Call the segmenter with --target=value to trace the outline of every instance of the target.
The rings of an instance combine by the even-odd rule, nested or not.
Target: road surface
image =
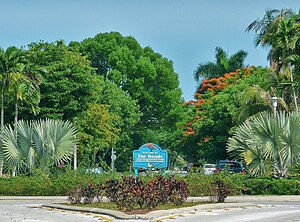
[[[189,222],[193,221],[206,222],[300,222],[300,202],[278,202],[274,203],[261,203],[256,207],[242,208],[218,209],[207,211],[197,212],[193,212],[176,215],[175,217],[168,219],[168,217],[162,218],[165,222],[171,221],[182,222]]]
[[[198,222],[248,222],[252,221],[259,222],[300,222],[300,201],[289,202],[283,201],[281,202],[261,202],[257,203],[257,206],[233,208],[203,210],[192,212],[177,214],[170,217],[166,216],[152,221],[169,222],[189,222],[193,221]],[[117,220],[111,217],[103,215],[92,214],[59,210],[55,210],[41,207],[42,204],[51,203],[51,201],[41,200],[0,200],[0,221],[3,222],[85,222],[114,221],[119,222],[122,220]],[[126,222],[145,222],[151,220],[126,220]]]

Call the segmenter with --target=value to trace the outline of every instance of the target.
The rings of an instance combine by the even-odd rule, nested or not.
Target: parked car
[[[186,167],[184,167],[184,170],[188,172],[199,172],[201,168],[199,163],[188,163]]]
[[[203,171],[205,175],[208,175],[214,173],[216,169],[216,164],[205,164],[203,168]]]
[[[100,174],[104,173],[104,171],[102,167],[97,167],[95,168],[89,168],[84,171],[87,173],[91,173]]]
[[[231,173],[238,173],[245,174],[245,170],[241,163],[237,161],[233,160],[219,160],[216,166],[216,172],[219,172],[223,170],[228,172]]]

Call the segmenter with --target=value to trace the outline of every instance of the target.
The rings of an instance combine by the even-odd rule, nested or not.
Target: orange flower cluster
[[[216,93],[223,90],[226,86],[233,84],[239,79],[242,78],[244,78],[252,72],[250,71],[256,67],[254,66],[249,67],[245,67],[241,70],[242,69],[238,69],[234,72],[232,72],[224,74],[224,76],[216,78],[212,78],[207,80],[203,80],[202,83],[202,85],[199,91],[203,93],[207,91],[212,91],[210,92]],[[197,99],[199,98],[201,94],[197,93],[195,95],[196,100]]]
[[[234,78],[235,77],[237,73],[231,72],[233,73],[228,73],[226,74],[222,77],[216,78],[212,78],[207,80],[203,80],[202,82],[202,86],[199,91],[202,92],[211,91],[215,93],[216,93],[223,90],[228,84],[227,80],[230,78]]]
[[[196,102],[194,100],[190,100],[188,101],[183,103],[184,107],[186,105],[192,105]]]
[[[195,130],[194,132],[193,129],[189,127],[186,131],[185,130],[183,134],[186,135],[191,135],[195,134]]]
[[[208,100],[206,101],[202,98],[207,98],[207,96],[203,96],[207,93],[205,92],[210,92],[209,96],[215,96],[218,92],[222,91],[226,87],[237,82],[240,78],[244,78],[252,72],[250,71],[256,67],[254,66],[246,67],[242,69],[237,69],[236,72],[232,72],[224,74],[224,76],[216,78],[212,78],[207,80],[203,80],[201,87],[198,92],[197,91],[194,95],[195,100],[190,100],[184,103],[183,102],[183,106],[190,106],[194,109],[195,115],[192,121],[187,122],[185,125],[180,125],[179,128],[183,130],[183,135],[186,136],[195,134],[195,131],[191,128],[193,124],[205,117],[205,113],[210,112],[203,106]],[[202,142],[207,142],[213,138],[208,137],[204,137]],[[181,140],[184,141],[184,139]]]
[[[210,137],[204,137],[203,140],[203,142],[207,142],[212,138]]]

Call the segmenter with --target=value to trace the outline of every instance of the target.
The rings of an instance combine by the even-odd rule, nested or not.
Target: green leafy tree
[[[153,51],[150,47],[142,48],[133,37],[124,37],[119,33],[114,32],[99,34],[92,38],[88,38],[80,43],[73,42],[69,45],[75,48],[79,48],[83,55],[87,56],[91,62],[92,66],[96,68],[97,74],[114,83],[133,99],[136,100],[142,115],[140,120],[134,129],[134,141],[136,141],[134,146],[138,147],[143,143],[147,142],[143,136],[146,130],[152,130],[158,132],[158,129],[175,129],[176,121],[179,117],[176,111],[181,104],[182,100],[181,96],[182,92],[179,87],[178,75],[174,71],[172,62]]]
[[[114,141],[116,144],[112,144],[117,154],[117,158],[115,163],[117,170],[121,170],[130,169],[132,165],[129,160],[132,156],[132,150],[134,146],[134,141],[133,137],[135,129],[141,117],[141,114],[136,100],[134,100],[122,90],[118,86],[112,82],[108,80],[104,80],[102,84],[100,96],[98,103],[108,105],[109,109],[109,114],[114,115],[120,117],[113,121],[113,125],[120,130],[118,134],[118,139]],[[107,159],[108,154],[105,158]]]
[[[299,129],[300,117],[298,112],[287,113],[283,111],[279,111],[274,117],[274,113],[264,112],[250,118],[235,130],[234,134],[228,141],[228,150],[234,158],[240,158],[247,164],[250,172],[255,175],[266,174],[273,174],[279,177],[284,177],[288,176],[288,171],[294,164],[299,162],[300,146]]]
[[[118,136],[120,129],[114,126],[114,122],[120,118],[119,116],[110,114],[108,105],[90,104],[86,112],[83,112],[78,118],[77,124],[80,131],[78,135],[81,141],[81,146],[79,146],[79,151],[80,157],[84,159],[83,163],[93,166],[97,163],[99,163],[103,166],[105,162],[105,158],[109,151],[114,141],[116,141]]]
[[[231,56],[229,57],[227,53],[220,47],[216,47],[215,51],[215,55],[216,61],[214,62],[208,62],[203,64],[199,64],[195,72],[194,73],[194,77],[196,81],[198,81],[202,78],[206,78],[208,79],[214,77],[218,77],[222,76],[226,73],[228,73],[234,71],[239,68],[243,68],[244,66],[244,61],[248,53],[243,50],[240,50]]]
[[[71,120],[79,113],[87,109],[88,104],[95,101],[97,98],[97,88],[94,87],[94,70],[90,66],[90,62],[78,52],[65,45],[63,41],[58,41],[54,43],[33,43],[29,45],[30,62],[35,64],[37,66],[44,69],[43,80],[40,86],[41,95],[40,108],[40,113],[34,117],[37,118],[45,118]]]
[[[268,76],[269,74],[267,69],[251,67],[252,68],[247,68],[230,73],[218,78],[213,78],[208,80],[204,80],[199,92],[195,94],[196,100],[189,101],[184,104],[187,116],[180,126],[182,134],[182,153],[193,162],[202,159],[213,162],[219,159],[225,159],[229,157],[226,151],[226,143],[235,127],[240,123],[237,118],[239,114],[240,110],[243,106],[242,99],[242,92],[253,85],[259,85],[265,87],[270,87],[268,80]],[[252,115],[252,113],[248,113],[248,115]],[[246,113],[244,113],[246,119]]]

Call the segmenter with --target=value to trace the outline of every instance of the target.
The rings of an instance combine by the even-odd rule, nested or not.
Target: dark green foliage
[[[254,179],[249,179],[245,181],[245,186],[247,189],[247,194],[254,195],[299,195],[300,193],[300,179],[298,178],[285,179],[269,178],[252,178]]]
[[[40,87],[41,97],[39,118],[66,119],[71,120],[80,112],[86,109],[88,103],[95,101],[97,90],[93,79],[94,69],[90,66],[90,62],[78,52],[75,51],[65,45],[63,41],[58,41],[54,43],[32,43],[29,47],[29,57],[28,59],[38,67],[42,67],[45,71],[43,75],[44,78]]]
[[[187,182],[189,191],[191,196],[210,196],[212,192],[212,183],[221,179],[223,183],[227,185],[231,195],[240,195],[244,187],[244,181],[247,176],[238,174],[227,174],[221,171],[221,175],[217,174],[207,175],[202,174],[204,173],[190,173],[183,179]]]
[[[88,174],[77,172],[65,172],[61,171],[48,175],[41,171],[31,176],[26,176],[6,178],[0,178],[0,195],[23,196],[34,196],[38,195],[45,196],[53,196],[57,195],[64,196],[68,195],[72,196],[73,203],[79,203],[78,200],[89,199],[94,195],[94,201],[101,201],[101,195],[103,195],[105,187],[109,185],[111,190],[109,194],[112,200],[118,198],[113,196],[119,189],[118,184],[121,183],[125,190],[129,190],[136,195],[135,204],[147,208],[148,203],[141,198],[141,193],[144,198],[148,198],[147,201],[152,201],[150,206],[155,204],[158,199],[162,203],[166,202],[175,204],[179,204],[185,200],[188,195],[193,196],[211,196],[211,183],[220,179],[227,185],[231,192],[230,195],[239,195],[243,194],[258,195],[300,195],[300,177],[295,177],[278,179],[269,177],[261,178],[255,178],[248,175],[234,174],[208,175],[204,175],[200,173],[189,173],[186,177],[178,179],[170,177],[151,177],[153,178],[146,177],[139,179],[135,182],[133,178],[129,176],[124,177],[124,181],[119,173]],[[152,191],[160,196],[154,198],[151,194]],[[156,187],[160,187],[158,191],[153,191]],[[94,186],[98,184],[103,186]],[[105,192],[109,192],[106,188]],[[84,191],[82,194],[82,188]],[[125,198],[131,198],[130,196]],[[149,192],[144,191],[145,189]]]
[[[247,52],[243,50],[240,50],[234,54],[230,56],[220,47],[216,47],[215,50],[215,58],[216,58],[215,62],[211,62],[203,63],[199,64],[194,74],[194,77],[196,81],[198,81],[202,79],[202,78],[207,79],[214,77],[218,77],[230,72],[234,71],[239,68],[243,68],[244,66],[244,61],[247,56]]]
[[[155,135],[153,138],[157,137],[162,131],[175,129],[176,123],[180,116],[178,110],[181,106],[182,100],[181,96],[182,92],[179,86],[178,74],[174,70],[172,62],[161,55],[153,51],[150,47],[142,48],[136,40],[132,37],[124,37],[119,33],[115,32],[99,34],[92,38],[86,39],[80,43],[73,42],[69,44],[72,47],[79,47],[82,54],[87,56],[99,76],[102,76],[105,80],[109,80],[125,92],[129,96],[136,101],[142,115],[140,121],[131,130],[133,133],[133,147],[138,148],[141,144],[149,142],[143,135],[145,130],[152,130]],[[121,146],[128,145],[123,143]]]

